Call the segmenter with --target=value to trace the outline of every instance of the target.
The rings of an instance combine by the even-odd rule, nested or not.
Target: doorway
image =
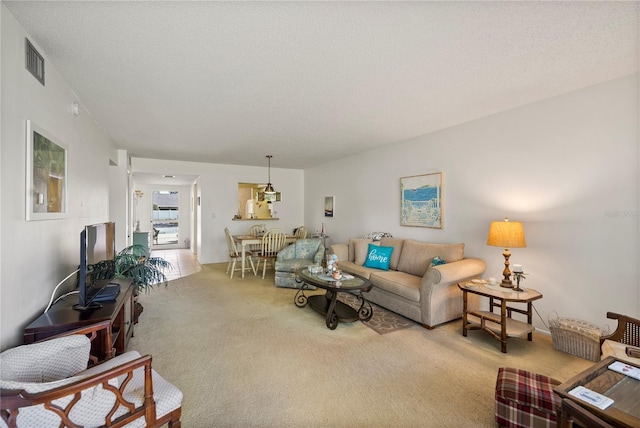
[[[153,246],[163,248],[178,248],[181,240],[179,224],[180,220],[180,191],[175,189],[169,190],[153,190],[152,195],[152,199],[153,209],[152,207]]]

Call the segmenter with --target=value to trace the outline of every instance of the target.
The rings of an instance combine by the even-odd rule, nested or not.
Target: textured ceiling
[[[639,2],[186,2],[107,2],[9,1],[5,3],[77,95],[81,104],[119,145],[135,156],[261,166],[266,165],[265,154],[273,155],[272,168],[301,168],[403,140],[632,73],[639,70]]]

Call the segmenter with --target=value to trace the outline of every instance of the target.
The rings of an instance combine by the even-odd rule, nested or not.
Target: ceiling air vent
[[[44,86],[45,85],[44,74],[44,59],[30,42],[29,40],[25,38],[25,49],[26,55],[25,62],[25,66],[28,71]]]

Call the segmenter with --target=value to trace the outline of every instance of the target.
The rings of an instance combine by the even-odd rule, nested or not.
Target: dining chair
[[[295,234],[294,234],[296,238],[301,239],[306,239],[307,234],[307,230],[305,226],[301,226],[296,229]]]
[[[286,245],[286,234],[279,229],[270,229],[262,237],[261,249],[257,256],[258,260],[257,271],[260,267],[260,261],[263,265],[262,279],[265,279],[266,267],[267,263],[270,263],[272,268],[275,270],[275,262],[278,252]]]
[[[242,253],[238,251],[232,236],[228,228],[225,226],[225,233],[227,241],[229,254],[229,260],[226,272],[228,274],[230,274],[230,278],[233,278],[233,273],[237,270],[242,270],[242,265],[238,268],[236,268],[236,262],[242,258]],[[245,270],[249,269],[253,271],[254,275],[258,275],[253,260],[253,253],[250,251],[245,251],[245,257],[250,263],[251,267],[245,265]]]
[[[257,224],[255,225],[254,225],[249,228],[248,235],[253,236],[260,236],[264,233],[266,228],[265,224]]]
[[[248,234],[249,236],[262,237],[266,230],[266,224],[255,224],[249,228]],[[254,256],[258,254],[261,250],[261,244],[250,244],[246,246],[254,255]]]

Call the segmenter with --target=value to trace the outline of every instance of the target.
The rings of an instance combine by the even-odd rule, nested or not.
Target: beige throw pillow
[[[349,240],[348,259],[350,261],[355,262],[356,255],[355,251],[355,247],[357,243],[365,243],[365,249],[367,244],[373,241],[371,239],[363,238],[353,238]],[[363,261],[359,264],[361,265],[365,262]],[[365,256],[366,258],[366,253]]]
[[[365,263],[368,253],[369,244],[376,245],[374,246],[378,246],[381,244],[378,242],[355,242],[354,244],[355,254],[355,258],[354,263],[361,266]]]
[[[464,259],[464,244],[437,244],[425,243],[412,240],[405,240],[403,245],[402,252],[398,265],[398,270],[407,273],[418,276],[424,276],[425,272],[430,266],[433,258],[437,256],[449,263]]]
[[[389,268],[392,270],[398,270],[398,263],[401,255],[403,244],[406,239],[399,238],[387,237],[383,237],[380,242],[380,245],[384,247],[394,247],[391,257]]]

